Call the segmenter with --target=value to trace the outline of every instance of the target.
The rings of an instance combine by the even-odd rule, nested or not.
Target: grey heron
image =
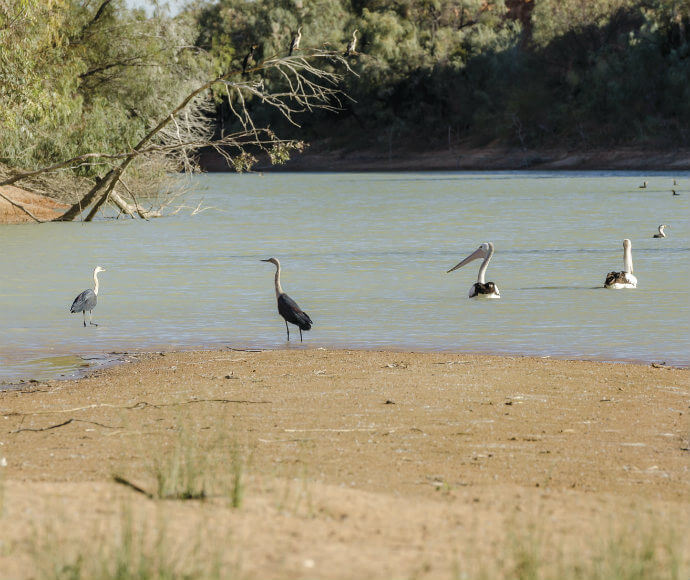
[[[293,299],[283,292],[280,281],[280,276],[281,268],[279,260],[273,257],[260,261],[269,262],[276,266],[275,281],[275,290],[277,301],[278,311],[285,321],[287,333],[287,340],[290,341],[288,322],[298,326],[300,333],[300,340],[302,343],[302,330],[309,331],[313,323],[309,316],[304,312],[301,309]]]
[[[299,49],[299,45],[301,40],[301,33],[302,27],[300,26],[295,36],[293,37],[290,45],[289,54],[291,56],[295,50]]]
[[[89,325],[99,326],[97,324],[92,322],[92,311],[96,306],[99,287],[98,274],[100,272],[107,271],[98,265],[94,270],[93,276],[94,280],[94,290],[89,289],[85,290],[78,295],[73,302],[70,309],[71,313],[83,312],[84,318],[84,326],[86,326],[86,311],[89,311]]]
[[[633,274],[633,268],[631,248],[631,242],[628,238],[623,240],[624,256],[624,266],[622,271],[617,272],[613,271],[608,273],[605,280],[604,287],[608,289],[634,289],[637,285],[637,279]]]
[[[449,273],[463,266],[472,261],[480,258],[484,259],[478,273],[477,281],[470,289],[469,294],[469,298],[492,298],[496,299],[500,298],[500,293],[498,287],[492,282],[485,282],[485,273],[494,252],[494,247],[492,242],[484,242],[474,252],[451,269],[446,272]]]
[[[668,225],[662,224],[658,226],[658,233],[653,235],[653,238],[662,238],[666,237],[666,233],[664,231],[665,228],[670,228],[670,225]]]
[[[349,56],[353,54],[355,54],[357,39],[356,34],[357,36],[358,31],[356,28],[353,33],[352,38],[349,42],[347,46],[345,51],[344,56]]]

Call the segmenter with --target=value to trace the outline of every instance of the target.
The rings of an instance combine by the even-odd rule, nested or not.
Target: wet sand
[[[558,570],[622,554],[631,560],[638,546],[653,543],[660,562],[680,558],[681,578],[690,571],[690,371],[641,365],[440,353],[379,352],[291,348],[277,351],[250,352],[229,350],[141,355],[135,361],[101,371],[82,379],[31,384],[23,390],[0,392],[0,466],[0,547],[2,579],[30,578],[79,560],[92,562],[122,548],[122,530],[132,529],[140,544],[170,556],[175,566],[198,576],[212,563],[224,578],[408,578],[511,577],[532,561],[545,577],[558,577]],[[201,486],[206,499],[160,499],[162,474],[171,466],[182,491]],[[185,469],[202,476],[202,483],[182,482]]]

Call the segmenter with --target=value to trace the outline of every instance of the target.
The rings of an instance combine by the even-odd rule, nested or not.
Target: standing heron
[[[446,272],[449,273],[463,266],[472,261],[480,258],[484,259],[478,273],[477,281],[470,289],[469,294],[469,298],[491,298],[496,299],[500,298],[500,293],[497,286],[492,282],[485,282],[485,273],[494,252],[494,247],[492,242],[484,242],[474,252],[451,269]]]
[[[299,49],[299,45],[301,40],[302,35],[301,34],[302,27],[300,25],[296,34],[292,39],[290,46],[289,52],[289,56],[291,56],[295,50]]]
[[[83,312],[84,318],[84,325],[86,328],[86,311],[89,311],[89,324],[91,325],[98,326],[98,324],[92,322],[92,312],[97,304],[97,297],[99,288],[98,273],[106,270],[98,265],[94,270],[93,276],[94,280],[94,290],[88,289],[83,291],[76,297],[70,309],[71,313]]]
[[[668,225],[662,224],[658,226],[658,233],[653,235],[653,238],[662,238],[666,237],[666,233],[664,231],[665,228],[670,228],[670,226]]]
[[[634,289],[637,285],[637,279],[633,274],[633,268],[631,248],[631,242],[628,238],[623,240],[624,256],[624,266],[623,271],[617,272],[612,272],[608,273],[605,280],[604,287],[610,289]]]
[[[353,33],[352,38],[349,42],[346,48],[346,50],[344,54],[346,57],[356,53],[356,47],[357,39],[356,34],[357,36],[358,31],[356,28]]]
[[[275,289],[279,314],[285,319],[287,334],[287,340],[290,341],[288,322],[298,326],[300,333],[300,340],[302,343],[302,330],[306,331],[310,330],[313,323],[308,314],[302,311],[295,301],[283,292],[280,281],[280,274],[281,268],[279,260],[273,257],[260,261],[269,262],[276,266],[275,281]]]

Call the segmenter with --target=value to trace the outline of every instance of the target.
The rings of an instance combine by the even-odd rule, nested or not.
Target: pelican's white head
[[[473,253],[468,256],[454,267],[447,271],[447,274],[475,260],[480,258],[485,259],[491,255],[494,250],[494,245],[490,242],[485,242],[480,245]]]

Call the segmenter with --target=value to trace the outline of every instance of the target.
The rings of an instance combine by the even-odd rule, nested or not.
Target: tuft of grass
[[[71,544],[65,542],[55,535],[49,534],[49,541],[41,546],[34,554],[37,566],[41,572],[40,577],[50,580],[217,580],[230,578],[234,575],[222,569],[219,558],[201,557],[202,539],[198,535],[192,545],[177,546],[171,541],[172,535],[166,533],[165,525],[148,523],[142,518],[137,522],[129,510],[124,509],[114,532],[94,534],[92,542]]]
[[[689,570],[682,571],[687,544],[673,526],[652,523],[635,526],[623,533],[612,534],[602,541],[592,536],[590,549],[566,558],[561,547],[548,544],[548,535],[541,524],[531,524],[519,531],[515,528],[509,529],[509,538],[505,545],[505,551],[494,561],[478,561],[476,555],[467,554],[464,561],[456,561],[455,578],[465,580],[687,580]]]
[[[4,516],[4,509],[5,487],[5,468],[0,465],[0,519]]]
[[[177,430],[177,436],[173,446],[166,448],[155,448],[146,450],[150,461],[149,470],[155,485],[146,486],[134,483],[120,474],[114,474],[113,478],[117,482],[128,486],[152,499],[171,500],[205,500],[212,497],[227,497],[234,508],[241,507],[246,491],[246,472],[248,461],[243,448],[222,429],[211,431],[211,437],[204,439],[200,436],[201,431],[194,429],[191,423],[184,421]],[[126,466],[121,473],[127,471]]]

